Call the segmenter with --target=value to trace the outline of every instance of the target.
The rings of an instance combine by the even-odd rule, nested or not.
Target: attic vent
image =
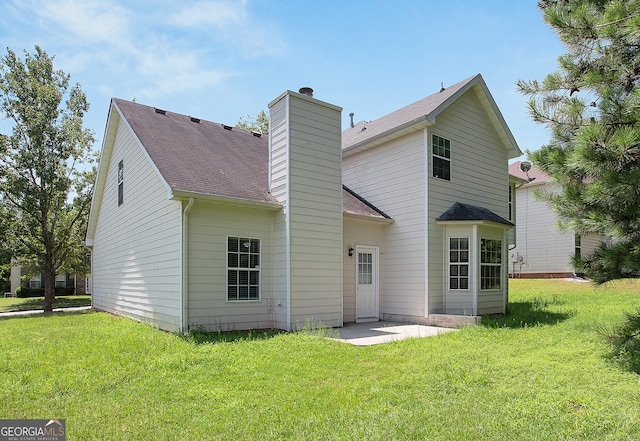
[[[262,136],[262,134],[258,132],[252,132],[252,134],[254,137],[258,137],[258,138]]]
[[[199,118],[191,117],[190,116],[190,121],[194,122],[195,123],[200,123],[200,119]]]
[[[166,111],[162,109],[156,108],[155,107],[155,112],[159,114],[165,115],[166,113]]]
[[[225,130],[232,130],[232,126],[224,125],[224,124],[222,125]]]

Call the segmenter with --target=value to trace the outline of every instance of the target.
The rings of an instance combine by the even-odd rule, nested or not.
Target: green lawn
[[[623,318],[624,312],[640,308],[640,283],[627,281],[596,289],[585,283],[512,280],[510,316],[484,320],[486,324],[435,337],[409,340],[370,347],[356,347],[302,333],[258,333],[212,336],[207,339],[186,339],[122,318],[95,312],[44,315],[0,320],[0,418],[66,419],[69,440],[509,440],[640,440],[640,376],[622,370],[606,356],[608,350],[596,327],[609,326]]]
[[[21,311],[43,309],[44,297],[24,298],[9,297],[11,298],[0,298],[0,312]],[[68,307],[89,306],[91,305],[91,296],[87,295],[77,295],[72,296],[59,296],[55,298],[53,305],[54,308]]]

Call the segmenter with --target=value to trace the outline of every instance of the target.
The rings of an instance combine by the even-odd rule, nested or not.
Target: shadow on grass
[[[196,329],[191,331],[186,335],[181,336],[187,341],[196,344],[209,344],[224,343],[241,342],[265,340],[272,338],[285,332],[284,331],[278,330],[259,330],[237,331],[208,331],[201,329]]]
[[[560,312],[553,312],[548,309],[548,305],[559,305],[564,303],[556,299],[550,300],[535,299],[531,301],[508,303],[508,311],[506,315],[491,315],[483,316],[481,322],[482,326],[493,328],[523,328],[544,325],[555,325],[576,315],[576,311]]]
[[[19,298],[20,303],[9,305],[1,309],[0,312],[28,311],[31,310],[41,310],[44,306],[44,297],[36,297],[24,300]],[[54,299],[53,308],[62,308],[86,306],[91,306],[91,296],[62,296]]]

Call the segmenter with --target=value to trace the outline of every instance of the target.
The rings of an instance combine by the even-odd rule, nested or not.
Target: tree
[[[573,262],[576,269],[599,283],[636,274],[640,269],[640,92],[638,85],[640,77],[640,0],[545,0],[538,3],[546,22],[557,32],[568,52],[558,58],[558,70],[546,76],[543,81],[518,81],[518,89],[530,98],[529,111],[534,121],[546,125],[551,134],[550,143],[539,150],[529,154],[530,160],[562,186],[560,194],[543,194],[559,215],[561,227],[580,234],[595,233],[605,238],[590,256],[574,256]]]
[[[256,116],[250,115],[246,115],[246,117],[241,117],[236,126],[242,129],[255,132],[262,134],[268,134],[269,122],[268,116],[264,110],[261,110]]]
[[[6,56],[0,58],[0,110],[12,124],[12,133],[0,135],[0,211],[4,225],[3,232],[11,250],[21,263],[28,262],[44,274],[45,287],[44,311],[51,311],[55,294],[55,274],[82,259],[82,245],[90,204],[94,172],[91,149],[94,141],[93,134],[82,126],[83,118],[89,107],[85,94],[78,84],[70,86],[70,76],[59,70],[54,70],[53,59],[37,46],[33,54],[24,51],[24,61],[8,48]]]

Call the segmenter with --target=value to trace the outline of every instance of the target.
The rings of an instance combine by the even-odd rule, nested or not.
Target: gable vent
[[[201,120],[199,118],[191,117],[190,116],[190,121],[194,122],[195,123],[200,123]]]
[[[155,107],[155,112],[159,114],[165,115],[166,113],[166,111],[162,109],[156,108]]]
[[[226,130],[232,131],[230,130],[232,130],[232,126],[224,125],[223,123],[222,127]]]

